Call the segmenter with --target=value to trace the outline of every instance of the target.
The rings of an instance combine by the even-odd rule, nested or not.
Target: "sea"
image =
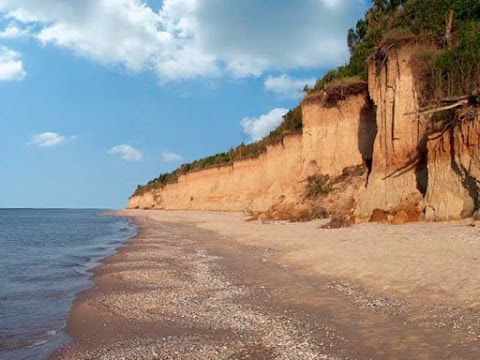
[[[69,344],[72,340],[65,331],[66,322],[74,300],[78,293],[93,286],[91,269],[101,264],[101,260],[115,253],[118,248],[137,232],[137,227],[126,218],[103,215],[105,210],[97,209],[86,210],[62,209],[0,209],[0,360],[19,360],[26,359],[39,360],[46,359],[58,349]]]

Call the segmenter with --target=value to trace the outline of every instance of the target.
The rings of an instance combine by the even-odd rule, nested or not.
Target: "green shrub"
[[[327,84],[332,81],[351,77],[358,77],[367,81],[368,60],[382,45],[391,44],[421,36],[433,42],[441,42],[445,34],[447,22],[452,9],[455,15],[453,32],[458,39],[457,45],[450,52],[440,55],[432,74],[436,77],[440,87],[451,86],[452,88],[444,89],[446,94],[462,91],[467,91],[476,84],[465,80],[473,77],[478,78],[476,70],[478,66],[478,49],[480,45],[478,38],[478,28],[480,20],[480,1],[476,0],[374,0],[372,8],[367,11],[364,17],[357,22],[356,27],[349,30],[347,36],[347,41],[351,55],[348,63],[326,73],[309,93],[322,92]]]
[[[436,59],[433,71],[433,82],[438,94],[443,97],[449,97],[470,94],[480,86],[480,21],[473,21],[469,20],[461,24],[458,31],[459,44],[456,47],[446,49],[439,54]]]
[[[326,195],[333,190],[332,185],[332,179],[327,175],[316,174],[318,175],[312,175],[307,178],[307,183],[306,187],[305,194],[307,198],[314,199],[320,196]]]

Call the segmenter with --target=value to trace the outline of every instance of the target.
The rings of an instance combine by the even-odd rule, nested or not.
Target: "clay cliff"
[[[425,131],[424,122],[418,121],[414,115],[404,115],[419,107],[414,75],[410,64],[411,56],[417,52],[415,47],[406,46],[399,49],[392,49],[376,61],[371,61],[369,71],[369,93],[376,107],[376,119],[378,130],[378,134],[375,140],[372,167],[367,187],[361,198],[358,211],[360,217],[369,217],[376,208],[390,211],[402,203],[411,202],[421,207],[422,192],[425,191],[427,179],[421,163],[421,157],[424,144]]]
[[[170,210],[186,209],[264,212],[277,208],[292,209],[305,209],[312,205],[305,196],[306,183],[309,177],[319,174],[333,178],[340,176],[345,168],[363,164],[372,157],[372,146],[376,131],[376,127],[373,107],[366,92],[338,102],[335,106],[325,106],[321,98],[305,100],[302,109],[304,122],[302,134],[285,135],[279,143],[267,146],[267,151],[252,159],[239,160],[227,165],[214,167],[181,175],[176,182],[131,198],[128,207],[133,208],[165,209]]]
[[[305,98],[301,105],[303,120],[302,133],[285,135],[280,142],[268,146],[266,151],[255,158],[246,159],[181,175],[176,182],[167,184],[131,197],[127,208],[162,209],[172,210],[183,209],[262,212],[273,218],[304,218],[341,215],[351,220],[368,220],[401,223],[425,219],[435,221],[457,219],[476,215],[479,207],[480,182],[480,117],[475,113],[466,121],[448,123],[440,128],[430,127],[431,116],[422,116],[414,112],[421,107],[416,73],[412,67],[412,59],[422,46],[405,44],[387,50],[370,60],[368,72],[368,89],[351,93],[347,91],[331,100],[328,94],[316,94]]]
[[[479,217],[480,173],[480,116],[476,115],[472,120],[460,123],[445,131],[435,133],[429,136],[428,143],[428,184],[426,196],[425,216],[426,220],[436,221],[453,220],[472,216]]]

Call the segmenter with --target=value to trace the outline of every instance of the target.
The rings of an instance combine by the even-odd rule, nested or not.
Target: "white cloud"
[[[19,81],[24,79],[26,75],[26,71],[24,70],[22,61],[21,56],[18,52],[12,50],[4,46],[0,46],[0,81]]]
[[[41,147],[54,147],[66,141],[66,137],[59,134],[54,132],[44,132],[39,134],[33,135],[29,144]]]
[[[334,7],[332,1],[321,0],[285,1],[274,3],[255,0],[232,1],[214,0],[205,0],[200,2],[195,14],[197,43],[206,51],[224,62],[228,70],[238,76],[252,75],[257,76],[267,71],[286,69],[330,66],[343,63],[348,56],[345,38],[347,30],[365,10],[361,0],[338,0]],[[342,3],[348,3],[349,7],[343,7]],[[338,11],[341,7],[345,11]]]
[[[162,153],[162,157],[164,161],[171,162],[180,161],[183,159],[182,156],[179,155],[175,153],[167,151],[166,151]]]
[[[288,109],[280,108],[276,108],[271,111],[267,114],[261,116],[257,118],[251,118],[247,117],[243,119],[240,123],[243,128],[245,134],[249,136],[251,140],[256,141],[260,140],[267,135],[273,130],[281,124],[283,117],[288,111]]]
[[[136,149],[129,145],[123,144],[122,145],[118,145],[111,148],[107,153],[110,154],[116,154],[120,155],[123,160],[130,161],[138,161],[142,160],[143,156],[143,154]]]
[[[5,16],[22,25],[31,26],[31,34],[43,44],[70,49],[75,53],[106,65],[120,65],[133,72],[148,71],[155,72],[162,81],[183,79],[201,76],[214,76],[227,72],[237,76],[258,76],[267,71],[284,70],[299,68],[327,67],[344,62],[348,56],[345,38],[346,31],[364,11],[366,7],[363,0],[288,0],[277,3],[254,0],[231,1],[217,0],[164,0],[158,12],[150,7],[145,0],[0,0],[0,10]]]
[[[305,85],[312,87],[315,85],[316,79],[312,78],[296,79],[289,76],[285,74],[278,76],[270,76],[265,80],[264,85],[266,90],[270,91],[282,96],[295,99],[303,97],[303,92]]]
[[[11,23],[2,31],[0,31],[0,39],[14,39],[22,37],[29,36],[30,29],[29,28],[23,29],[19,28],[15,23]]]
[[[335,9],[343,5],[344,1],[340,0],[322,0],[322,1],[327,7],[331,9]]]

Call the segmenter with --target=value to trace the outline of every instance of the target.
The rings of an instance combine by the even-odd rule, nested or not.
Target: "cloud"
[[[37,134],[32,136],[31,140],[28,144],[33,145],[40,147],[54,147],[66,141],[66,140],[65,136],[63,136],[57,133],[53,132],[42,132],[44,133]],[[74,137],[70,138],[73,139]]]
[[[29,28],[22,29],[18,27],[15,23],[11,23],[2,31],[0,31],[0,39],[14,39],[22,37],[29,36],[30,30]]]
[[[267,135],[273,130],[281,124],[283,117],[288,111],[288,109],[280,108],[276,108],[271,111],[267,114],[261,116],[257,118],[251,118],[247,117],[243,119],[240,123],[243,128],[245,134],[249,136],[252,141],[257,141],[261,139]]]
[[[283,69],[320,67],[331,66],[343,62],[348,56],[345,38],[346,31],[365,10],[360,0],[337,0],[336,2],[319,0],[285,1],[275,3],[255,0],[234,1],[212,0],[204,0],[195,12],[197,42],[202,49],[222,60],[229,71],[238,76],[254,75],[258,76],[267,71]],[[348,3],[349,7],[344,7],[343,3]]]
[[[344,2],[341,0],[322,0],[323,2],[328,8],[333,9],[337,8],[342,5],[343,5]]]
[[[270,76],[265,80],[264,85],[266,90],[270,91],[282,96],[295,99],[301,98],[303,96],[303,92],[305,85],[312,87],[315,85],[316,79],[312,78],[296,79],[289,76],[285,74],[278,76]]]
[[[17,52],[6,47],[0,45],[0,81],[18,81],[23,80],[26,76],[26,72],[23,67],[23,64],[21,59],[21,55]]]
[[[284,71],[290,69],[328,67],[344,62],[348,57],[345,35],[347,30],[365,10],[366,6],[363,0],[287,0],[277,3],[254,0],[231,1],[217,0],[164,0],[158,10],[154,9],[144,0],[84,0],[80,1],[64,0],[0,0],[0,10],[6,18],[31,28],[31,34],[42,43],[68,49],[79,55],[109,66],[119,65],[132,72],[152,71],[163,81],[222,75],[227,72],[236,76],[258,76],[267,71]]]
[[[171,152],[166,151],[162,153],[162,157],[164,161],[171,162],[180,161],[183,159],[182,156],[172,152]]]
[[[107,153],[110,154],[116,154],[120,155],[123,160],[130,161],[139,161],[143,159],[143,154],[131,146],[130,145],[122,144],[123,145],[118,145],[111,148]]]

